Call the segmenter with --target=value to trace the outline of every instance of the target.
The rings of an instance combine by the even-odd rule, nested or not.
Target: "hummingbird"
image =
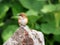
[[[28,19],[25,13],[20,13],[22,14],[19,14],[18,18],[18,22],[19,26],[24,26],[28,23]]]

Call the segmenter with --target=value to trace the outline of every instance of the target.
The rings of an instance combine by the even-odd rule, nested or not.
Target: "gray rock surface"
[[[44,36],[42,32],[34,30],[35,29],[30,29],[28,26],[22,27],[23,26],[19,27],[15,33],[2,45],[45,45],[44,38]]]

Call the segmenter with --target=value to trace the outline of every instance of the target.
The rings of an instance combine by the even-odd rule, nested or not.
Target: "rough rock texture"
[[[23,27],[22,26],[18,29],[17,30],[6,42],[2,45],[45,45],[44,38],[44,37],[42,33],[43,32],[39,32],[33,29],[31,29],[27,26]]]

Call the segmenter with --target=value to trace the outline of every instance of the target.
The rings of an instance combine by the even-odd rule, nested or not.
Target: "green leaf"
[[[34,23],[32,24],[36,23],[36,22],[39,18],[39,16],[37,16],[31,15],[33,16],[28,16],[29,23]]]
[[[38,16],[38,12],[37,12],[33,10],[28,10],[26,13],[27,16],[33,16],[31,15]]]
[[[40,25],[36,23],[34,27],[36,30],[41,31],[40,26]]]
[[[10,38],[17,29],[18,27],[16,21],[7,21],[7,22],[3,27],[4,30],[2,34],[3,41],[9,40],[7,39]]]
[[[4,24],[3,20],[6,14],[9,9],[9,5],[8,7],[7,3],[0,3],[0,26],[3,26]]]
[[[52,34],[50,33],[57,35],[59,35],[60,33],[60,28],[57,29],[56,26],[56,24],[52,22],[49,23],[40,25],[42,26],[41,27],[42,32],[44,32],[46,34]]]
[[[27,10],[20,4],[18,0],[17,0],[12,3],[12,7],[10,8],[12,8],[13,16],[17,16],[17,14],[23,12]]]
[[[4,25],[4,22],[0,22],[0,27]]]
[[[41,16],[38,15],[38,12],[37,12],[33,10],[28,10],[26,13],[26,14],[28,18],[28,25],[32,28],[36,28],[34,26],[36,22]]]
[[[28,9],[35,10],[36,11],[40,11],[40,10],[43,6],[44,4],[45,6],[46,2],[45,0],[19,0],[23,6],[27,8]]]
[[[9,7],[6,3],[0,3],[0,19],[4,18],[4,15],[5,17],[7,10],[8,12]]]
[[[30,10],[26,12],[27,17],[28,15],[29,22],[34,23],[41,17],[37,15],[39,14],[35,11],[31,10]]]
[[[55,4],[57,5],[49,4],[51,5],[46,5],[40,10],[44,13],[52,12],[59,11],[60,11],[60,4]]]
[[[41,26],[41,30],[46,34],[52,34],[50,33],[57,35],[59,35],[60,33],[60,29],[59,20],[54,16],[56,15],[46,15],[42,18],[45,18],[42,20],[46,22],[47,23],[42,23]],[[57,20],[58,20],[58,21],[57,22]],[[58,25],[58,26],[57,27],[57,25]]]

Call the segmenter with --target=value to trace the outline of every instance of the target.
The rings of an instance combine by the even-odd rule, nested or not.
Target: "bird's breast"
[[[26,25],[28,21],[27,19],[22,19],[21,22],[22,25]]]

